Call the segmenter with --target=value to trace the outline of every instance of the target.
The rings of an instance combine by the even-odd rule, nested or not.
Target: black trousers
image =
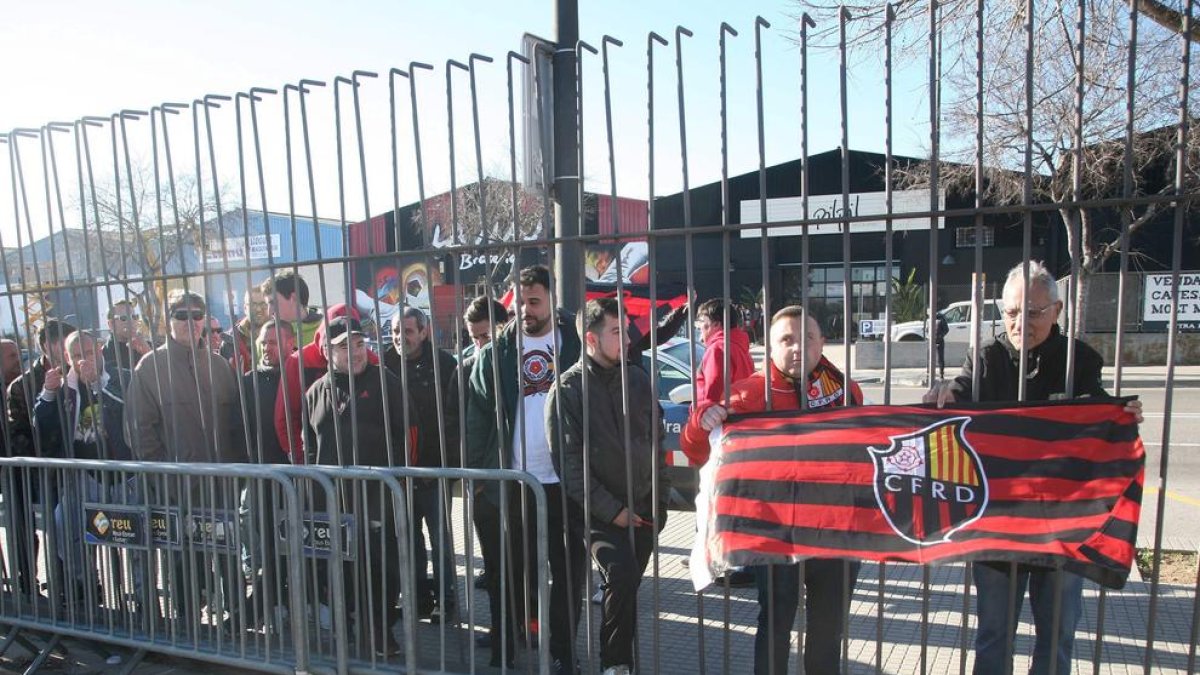
[[[600,652],[602,669],[624,664],[632,667],[635,663],[634,644],[637,628],[637,594],[654,546],[655,533],[652,527],[634,528],[632,545],[627,529],[608,524],[602,524],[592,521],[591,532],[591,553],[599,567],[605,582],[600,630]]]
[[[806,592],[805,600],[806,626],[803,659],[806,673],[836,675],[841,672],[841,648],[847,608],[862,563],[831,559],[810,559],[801,564],[759,566],[753,568],[757,581],[759,611],[755,645],[755,675],[787,675],[791,630],[799,604],[800,583],[804,584]]]
[[[502,637],[508,644],[507,655],[511,661],[515,635],[537,625],[537,535],[533,494],[527,490],[527,521],[522,519],[521,488],[513,485],[508,492],[507,521],[502,521],[501,508],[485,495],[476,506],[475,522],[480,531],[480,544],[489,574],[487,588],[491,613],[491,644],[494,662],[500,653]],[[550,590],[549,627],[540,627],[543,634],[549,632],[549,649],[552,657],[568,664],[574,663],[574,639],[578,628],[587,561],[580,529],[584,521],[581,509],[563,495],[559,484],[546,484],[547,510],[547,549],[551,583]],[[507,540],[503,540],[503,525],[507,525]]]

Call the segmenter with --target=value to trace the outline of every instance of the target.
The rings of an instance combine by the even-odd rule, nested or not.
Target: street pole
[[[556,49],[553,60],[553,106],[554,184],[552,196],[554,202],[555,236],[561,240],[555,247],[554,279],[557,299],[563,310],[578,311],[582,298],[579,281],[583,263],[582,248],[575,240],[562,241],[580,235],[580,211],[578,149],[578,131],[576,103],[577,45],[579,38],[578,0],[555,0],[556,12]]]

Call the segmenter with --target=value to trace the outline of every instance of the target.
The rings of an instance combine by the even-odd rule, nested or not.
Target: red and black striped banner
[[[940,409],[922,406],[869,406],[731,417],[719,431],[712,458],[701,472],[701,495],[696,504],[701,531],[692,566],[696,586],[706,586],[712,574],[731,566],[787,563],[813,557],[922,563],[980,560],[1061,566],[1111,588],[1123,587],[1133,559],[1143,486],[1144,450],[1134,418],[1123,410],[1127,398],[1034,404],[982,404]]]

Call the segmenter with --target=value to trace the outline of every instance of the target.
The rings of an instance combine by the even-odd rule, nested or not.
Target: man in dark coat
[[[630,337],[624,332],[617,299],[605,298],[588,301],[577,326],[585,341],[586,355],[564,373],[546,401],[546,431],[564,491],[586,519],[572,525],[580,532],[590,527],[591,552],[604,578],[600,644],[601,668],[614,673],[646,670],[635,668],[634,637],[637,631],[637,593],[654,546],[656,533],[665,525],[668,489],[665,480],[665,454],[661,452],[662,425],[655,422],[654,412],[659,403],[652,398],[650,377],[641,367],[628,364],[625,356]],[[587,576],[586,566],[571,570],[572,575]]]
[[[459,440],[459,414],[457,390],[453,385],[457,363],[452,354],[442,349],[434,349],[430,339],[430,326],[426,313],[415,307],[407,307],[392,323],[392,348],[383,357],[384,366],[401,380],[406,391],[421,393],[410,398],[415,416],[410,422],[417,430],[417,444],[409,465],[437,468],[462,466]],[[413,508],[411,534],[413,538],[419,613],[436,622],[457,620],[456,564],[450,523],[448,483],[431,479],[412,480],[413,489],[412,500]],[[429,529],[434,574],[431,581],[426,572],[428,557],[421,524]]]
[[[979,356],[979,391],[973,392],[974,359],[969,355],[960,374],[952,380],[938,383],[925,395],[925,401],[941,406],[950,401],[971,401],[976,393],[980,402],[1011,402],[1019,400],[1021,351],[1026,350],[1025,401],[1043,401],[1090,396],[1106,396],[1101,381],[1103,358],[1086,343],[1074,339],[1075,357],[1073,380],[1067,383],[1069,338],[1060,332],[1057,320],[1063,307],[1054,278],[1041,262],[1029,261],[1029,284],[1026,288],[1023,263],[1011,269],[1002,293],[1005,333],[983,348]],[[1051,673],[1052,661],[1057,662],[1056,673],[1070,673],[1075,630],[1082,614],[1083,577],[1065,571],[1029,565],[1014,566],[1008,563],[974,562],[973,575],[977,593],[976,675],[1003,674],[1011,668],[1012,654],[1007,651],[1018,621],[1009,612],[1010,604],[1019,615],[1028,588],[1035,625],[1035,643],[1030,673]],[[1141,403],[1133,400],[1126,408],[1141,422]]]
[[[43,389],[47,371],[56,368],[67,370],[63,360],[65,338],[76,331],[74,326],[53,318],[47,319],[38,333],[38,343],[41,357],[19,376],[8,384],[6,405],[7,451],[10,456],[42,456],[45,448],[61,447],[61,436],[52,434],[44,438],[35,430],[33,412],[30,401],[34,401]],[[8,515],[16,543],[14,572],[20,589],[25,594],[37,594],[36,565],[41,542],[35,531],[33,514],[30,510],[32,503],[41,497],[47,514],[43,522],[49,522],[49,513],[54,507],[55,498],[52,487],[47,483],[43,494],[40,481],[35,478],[28,481],[31,490],[27,491],[24,471],[16,470],[9,473],[12,478],[12,484],[0,486],[11,509]]]
[[[415,431],[405,423],[414,416],[405,412],[405,398],[398,376],[369,361],[365,335],[358,320],[347,315],[329,320],[323,335],[323,349],[331,370],[316,380],[305,395],[307,414],[304,430],[304,445],[313,465],[403,467],[405,448],[413,446]],[[364,633],[370,624],[375,632],[368,637],[376,653],[385,657],[397,654],[398,646],[391,629],[400,617],[394,596],[400,588],[400,569],[397,560],[396,522],[390,499],[381,499],[373,493],[367,500],[349,499],[354,490],[345,490],[341,513],[352,515],[359,530],[355,560],[364,562],[372,591],[363,588],[365,597],[347,598],[348,611],[358,616],[358,630]],[[315,510],[324,510],[324,498],[314,495]],[[346,580],[354,579],[353,563],[346,563]],[[348,581],[344,591],[353,594],[353,585]],[[324,581],[328,574],[318,572]]]
[[[71,368],[64,374],[62,366],[47,370],[43,387],[33,407],[40,438],[57,440],[57,445],[43,444],[43,456],[73,459],[129,461],[132,457],[123,434],[123,401],[118,381],[106,368],[102,349],[96,337],[82,330],[68,335],[64,343],[63,363]],[[73,581],[63,591],[68,602],[73,605],[84,602],[99,607],[104,598],[96,585],[101,582],[119,597],[123,595],[121,574],[105,575],[102,580],[96,577],[97,557],[107,557],[109,570],[120,570],[119,559],[112,548],[84,546],[83,503],[135,503],[136,478],[120,483],[113,474],[65,471],[58,482],[61,498],[54,511],[58,558],[64,566],[64,577]],[[138,599],[142,603],[143,569],[141,564],[130,563]],[[131,551],[131,561],[143,562],[142,555]],[[130,375],[122,370],[118,372],[127,382]]]

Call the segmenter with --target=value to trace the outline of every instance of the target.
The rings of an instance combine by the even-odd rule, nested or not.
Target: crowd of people
[[[305,280],[293,272],[278,273],[245,294],[245,316],[226,332],[210,317],[204,296],[178,289],[166,299],[167,338],[155,347],[138,333],[136,303],[119,300],[107,311],[108,339],[51,318],[37,331],[39,358],[23,371],[18,343],[0,340],[0,361],[6,386],[4,440],[9,455],[111,460],[498,469],[526,471],[545,490],[549,578],[548,627],[534,621],[538,566],[536,521],[517,505],[534,502],[528,488],[514,482],[475,480],[473,519],[484,564],[477,584],[486,591],[492,621],[482,644],[490,649],[492,665],[512,665],[518,649],[546,639],[556,673],[579,672],[575,646],[590,557],[601,575],[600,661],[606,675],[637,672],[637,597],[657,535],[666,524],[668,495],[659,407],[640,356],[650,346],[614,298],[591,299],[575,317],[552,305],[550,270],[534,265],[520,271],[509,308],[487,296],[468,303],[461,322],[471,344],[458,355],[435,345],[431,318],[418,308],[407,307],[392,320],[390,345],[378,355],[355,307],[338,304],[313,312]],[[862,389],[822,355],[824,340],[818,323],[801,306],[786,306],[762,323],[771,358],[756,365],[734,304],[717,297],[694,306],[695,326],[707,348],[695,376],[695,398],[680,444],[695,466],[710,460],[710,433],[732,413],[866,405]],[[1035,261],[1026,287],[1021,265],[1011,272],[1003,291],[1005,333],[980,352],[978,392],[973,390],[972,359],[954,379],[934,383],[925,401],[940,406],[956,400],[1016,401],[1021,349],[1028,351],[1027,398],[1036,402],[1065,395],[1067,339],[1059,330],[1057,286],[1047,269]],[[841,641],[860,562],[810,559],[803,564],[763,566],[740,571],[756,583],[759,612],[754,654],[756,674],[785,673],[803,583],[807,619],[803,658],[807,673],[841,673]],[[1082,579],[1066,572],[1023,568],[974,564],[978,614],[976,673],[1004,672],[1015,624],[1008,615],[1013,592],[1019,607],[1028,586],[1037,627],[1033,672],[1068,671],[1081,605]],[[420,618],[456,623],[460,593],[450,511],[454,492],[447,481],[430,478],[409,482],[415,603]],[[68,582],[90,584],[78,539],[79,501],[102,501],[120,487],[90,481],[54,495],[23,494],[37,483],[10,481],[8,526],[22,530],[32,504],[54,502]],[[17,531],[8,572],[23,593],[37,593],[38,532]],[[384,657],[399,650],[390,627],[401,617],[397,598],[374,595],[372,641]],[[1100,394],[1101,357],[1085,343],[1075,343],[1074,395]],[[373,587],[397,589],[402,571],[386,557],[367,567]],[[199,597],[234,597],[235,580],[214,570]],[[382,503],[368,502],[364,520],[387,533],[396,515]],[[675,335],[689,314],[686,303],[661,319],[660,342]],[[200,616],[195,596],[172,598],[183,615]],[[205,560],[180,555],[177,565],[205,566]],[[274,537],[260,550],[274,556]]]

